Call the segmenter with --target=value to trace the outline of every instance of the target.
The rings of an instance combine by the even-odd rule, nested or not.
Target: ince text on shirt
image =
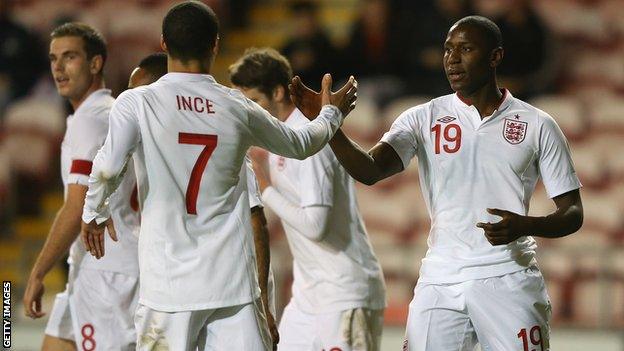
[[[177,109],[179,110],[190,111],[199,113],[214,114],[213,104],[212,101],[202,97],[184,96],[176,95]]]

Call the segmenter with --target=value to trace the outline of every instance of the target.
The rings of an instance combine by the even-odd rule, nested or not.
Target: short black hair
[[[266,95],[270,97],[276,87],[281,86],[288,92],[288,85],[292,78],[292,69],[287,59],[273,48],[250,48],[245,51],[244,55],[229,67],[230,80],[234,85],[245,88],[256,88]]]
[[[68,22],[56,27],[51,33],[50,37],[53,39],[64,37],[78,37],[82,39],[87,58],[90,59],[98,55],[102,56],[104,64],[107,58],[107,53],[106,42],[101,34],[92,27],[86,24],[78,22]]]
[[[491,46],[492,50],[498,47],[503,47],[503,40],[502,35],[500,29],[496,23],[489,19],[485,17],[476,15],[472,15],[463,18],[457,21],[453,26],[467,25],[472,26],[480,30],[484,34],[486,39]]]
[[[218,19],[214,11],[208,6],[198,1],[186,1],[173,6],[164,17],[162,25],[162,35],[170,56],[185,62],[191,60],[203,60],[211,55],[217,39],[219,30],[219,24]]]
[[[167,63],[167,55],[163,52],[157,52],[149,55],[141,60],[138,67],[144,69],[156,80],[163,76],[168,72]]]

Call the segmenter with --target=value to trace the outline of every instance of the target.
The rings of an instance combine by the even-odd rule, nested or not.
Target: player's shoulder
[[[448,108],[454,104],[454,101],[456,97],[456,94],[449,94],[441,96],[432,99],[428,102],[421,105],[428,105],[429,108]]]
[[[100,123],[108,123],[108,117],[115,100],[110,94],[110,91],[99,91],[94,93],[86,99],[74,113],[74,119],[78,121],[91,123],[95,122]]]
[[[421,125],[426,124],[433,111],[437,105],[442,103],[438,100],[441,98],[437,98],[408,108],[403,111],[396,119],[395,123],[407,123],[415,127]]]
[[[554,118],[548,113],[534,106],[529,103],[522,100],[514,97],[511,108],[512,112],[516,114],[520,115],[529,122],[533,122],[540,126],[545,124],[550,125],[555,125],[557,124]]]

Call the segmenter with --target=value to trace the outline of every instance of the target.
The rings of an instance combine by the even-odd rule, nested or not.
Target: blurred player
[[[285,308],[279,327],[281,339],[278,350],[378,350],[381,338],[385,292],[382,272],[368,240],[366,231],[357,207],[353,180],[340,165],[328,145],[318,153],[302,161],[269,154],[270,181],[257,159],[254,166],[263,200],[282,220],[294,261],[294,277],[291,302]],[[305,125],[308,121],[292,103],[288,94],[288,85],[292,77],[292,71],[287,59],[272,49],[250,49],[230,69],[230,81],[247,96],[286,124],[295,128]]]
[[[330,144],[341,163],[355,179],[370,185],[405,169],[414,156],[418,158],[421,187],[431,216],[431,229],[428,241],[429,249],[423,261],[408,316],[405,350],[472,350],[477,341],[483,350],[549,350],[549,322],[551,306],[535,256],[536,243],[531,236],[550,238],[563,237],[576,231],[582,226],[583,212],[579,189],[581,185],[574,169],[566,139],[552,117],[540,110],[513,97],[509,91],[498,88],[495,71],[503,58],[502,39],[497,25],[484,17],[470,16],[457,21],[450,29],[445,42],[444,66],[447,78],[455,94],[440,97],[403,112],[377,145],[367,153],[339,131]],[[558,209],[544,218],[527,216],[530,199],[539,177]],[[294,99],[307,115],[318,109],[318,98],[295,78],[292,91]]]
[[[274,290],[272,272],[270,272],[269,235],[262,203],[255,176],[252,167],[251,162],[248,158],[241,169],[241,179],[247,179],[251,212],[251,223],[253,232],[258,270],[259,285],[261,292],[262,309],[266,312],[266,317],[274,344],[276,346],[279,338],[274,319],[275,311]],[[133,71],[130,77],[128,87],[132,88],[153,83],[167,73],[167,55],[162,52],[152,54],[144,58]],[[137,174],[139,189],[139,203],[142,204],[147,194],[147,175],[140,162],[135,162],[135,170]],[[142,148],[136,148],[136,152],[142,152]],[[138,159],[144,159],[143,155]]]
[[[83,244],[76,239],[80,231],[80,220],[93,159],[104,142],[108,131],[109,113],[114,101],[110,91],[105,88],[103,70],[107,55],[105,42],[99,33],[85,24],[68,23],[58,27],[52,32],[49,55],[52,74],[59,94],[71,103],[75,113],[67,118],[67,128],[61,148],[61,169],[65,192],[65,201],[51,228],[44,246],[31,272],[24,297],[25,314],[33,318],[43,317],[41,301],[44,290],[43,281],[45,276],[69,250],[69,272],[67,289],[57,296],[47,324],[43,346],[43,350],[87,350],[104,349],[129,350],[134,348],[136,340],[133,317],[138,295],[138,274],[137,241],[139,220],[137,212],[132,209],[130,199],[135,182],[132,166],[127,176],[119,180],[120,191],[110,198],[109,208],[117,226],[119,244],[110,247],[110,251],[105,259],[99,261],[86,253]]]
[[[270,348],[266,328],[254,303],[260,296],[256,272],[254,248],[251,240],[250,212],[247,185],[240,175],[247,149],[253,144],[290,157],[305,158],[321,149],[341,124],[344,115],[351,110],[355,101],[355,84],[352,79],[342,90],[343,94],[330,95],[331,78],[328,74],[323,81],[323,107],[318,119],[296,130],[281,123],[239,92],[220,85],[209,75],[218,45],[218,23],[215,13],[207,6],[194,0],[173,6],[163,20],[162,46],[168,55],[168,73],[153,84],[129,90],[120,95],[111,110],[109,135],[95,159],[83,215],[83,240],[93,256],[104,256],[103,227],[113,229],[106,200],[114,191],[130,155],[139,142],[149,187],[142,204],[142,223],[139,239],[140,297],[135,319],[138,335],[137,349],[204,350],[264,350]]]

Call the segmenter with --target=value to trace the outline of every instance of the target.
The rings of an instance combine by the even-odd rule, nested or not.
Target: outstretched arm
[[[315,119],[309,123],[299,128],[292,128],[273,117],[266,111],[256,104],[250,102],[249,129],[252,140],[251,144],[265,149],[282,156],[290,158],[304,159],[314,154],[327,144],[335,132],[340,126],[344,118],[354,104],[356,97],[356,87],[352,78],[345,86],[347,93],[340,98],[331,97],[329,93],[331,88],[331,76],[328,74],[324,76],[322,83],[321,104],[324,109],[319,109]]]
[[[382,142],[377,144],[367,152],[362,149],[358,144],[347,137],[342,130],[338,130],[330,142],[332,150],[341,164],[353,178],[367,185],[372,185],[379,181],[389,177],[403,170],[403,165],[401,160],[397,153],[389,144]]]
[[[95,157],[89,181],[89,189],[86,195],[82,218],[83,222],[81,236],[86,249],[94,256],[99,259],[105,254],[104,247],[104,231],[105,227],[109,229],[109,234],[113,240],[117,239],[109,212],[107,199],[115,192],[123,178],[127,164],[139,140],[139,127],[134,110],[135,100],[132,90],[128,90],[120,95],[114,104],[110,114],[109,131],[104,144]]]
[[[503,245],[514,241],[520,237],[529,235],[547,238],[556,238],[565,236],[573,233],[579,230],[583,222],[583,208],[579,190],[577,189],[558,196],[553,199],[557,207],[556,211],[551,214],[542,217],[524,216],[508,211],[499,209],[487,209],[489,213],[502,217],[502,220],[496,223],[477,223],[477,227],[484,229],[485,235],[489,242],[493,245]]]
[[[365,184],[370,185],[397,173],[403,171],[403,164],[401,159],[395,150],[388,143],[380,142],[367,152],[347,136],[340,128],[334,135],[329,144],[341,164],[353,178]],[[321,94],[314,91],[309,88],[296,75],[289,86],[290,95],[292,100],[305,116],[310,119],[317,115],[321,107]],[[330,95],[337,99],[341,98],[348,92],[344,87],[340,90]]]

